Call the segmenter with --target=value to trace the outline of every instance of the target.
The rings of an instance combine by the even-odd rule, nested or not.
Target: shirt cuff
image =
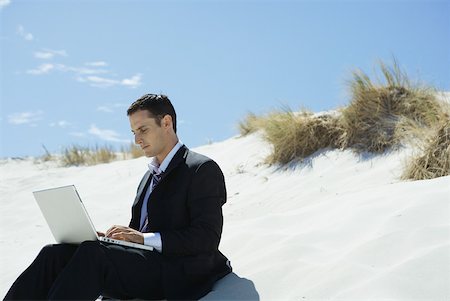
[[[144,239],[144,245],[151,246],[155,249],[160,253],[162,252],[162,242],[160,233],[156,232],[157,233],[143,233]]]

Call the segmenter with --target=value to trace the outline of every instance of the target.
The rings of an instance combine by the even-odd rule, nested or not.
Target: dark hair
[[[162,118],[166,115],[170,115],[172,118],[173,128],[175,133],[177,132],[176,121],[176,113],[174,108],[169,98],[165,95],[149,94],[145,94],[137,100],[131,104],[127,111],[127,117],[139,110],[146,110],[150,113],[150,117],[155,118],[158,125],[160,126]]]

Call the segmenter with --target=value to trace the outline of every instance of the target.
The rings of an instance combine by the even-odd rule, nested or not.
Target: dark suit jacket
[[[232,271],[226,257],[218,251],[223,225],[222,205],[226,202],[226,191],[224,177],[218,165],[211,159],[191,151],[183,145],[175,155],[163,175],[160,181],[150,195],[147,207],[149,222],[146,232],[160,232],[162,241],[162,281],[166,299],[197,299],[208,293],[216,281]],[[140,183],[135,201],[132,208],[131,228],[135,229],[139,228],[141,209],[146,189],[151,181],[151,174],[149,170],[144,176]]]

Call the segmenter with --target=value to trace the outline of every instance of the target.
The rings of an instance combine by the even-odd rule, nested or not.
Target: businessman
[[[154,252],[93,241],[86,241],[78,245],[59,244],[45,246],[34,261],[16,280],[5,297],[5,300],[34,300],[39,299],[62,300],[94,300],[100,295],[118,299],[198,299],[207,294],[217,280],[231,272],[231,267],[226,257],[218,250],[223,224],[222,206],[226,201],[226,191],[224,177],[219,167],[213,160],[190,150],[177,138],[176,113],[168,97],[164,95],[147,94],[135,101],[127,111],[135,143],[140,145],[146,156],[151,158],[148,170],[139,184],[136,197],[131,209],[131,220],[128,227],[119,225],[112,226],[103,236],[153,246]]]

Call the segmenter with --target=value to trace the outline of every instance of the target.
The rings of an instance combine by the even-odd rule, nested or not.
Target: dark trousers
[[[56,300],[95,300],[100,295],[121,299],[139,298],[144,299],[163,299],[161,280],[161,257],[159,253],[114,245],[105,244],[97,241],[86,241],[79,245],[58,244],[45,246],[30,266],[19,276],[10,289],[4,299],[9,300],[41,300],[45,299]]]

